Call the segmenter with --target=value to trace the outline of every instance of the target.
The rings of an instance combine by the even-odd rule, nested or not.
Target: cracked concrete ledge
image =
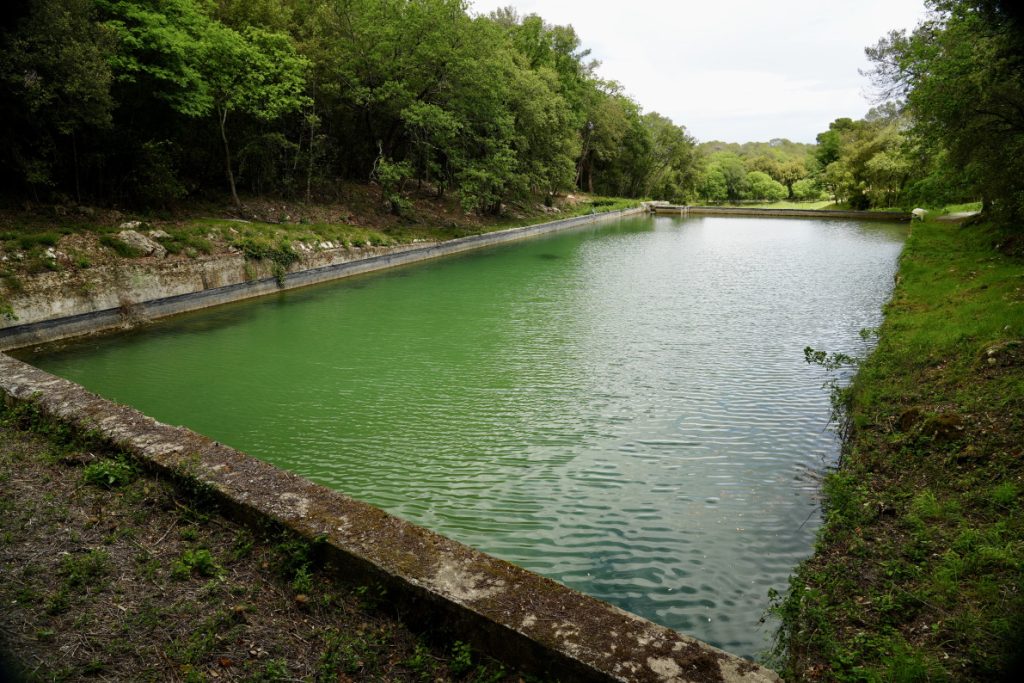
[[[83,429],[95,430],[153,471],[163,473],[213,495],[225,513],[246,523],[279,525],[317,543],[329,565],[347,580],[380,583],[411,626],[449,634],[519,669],[562,681],[631,681],[648,683],[717,682],[777,683],[781,680],[774,672],[459,543],[278,468],[184,428],[165,425],[131,408],[107,401],[77,385],[0,353],[0,391],[7,402],[34,402],[49,416]]]
[[[364,248],[354,255],[346,249],[329,249],[310,255],[305,253],[280,282],[268,264],[248,261],[240,254],[222,255],[189,261],[145,259],[104,269],[90,269],[88,286],[68,281],[68,274],[48,273],[41,275],[11,302],[19,321],[0,320],[0,351],[108,330],[130,327],[145,321],[365,273],[584,226],[592,223],[644,213],[646,207],[639,207],[575,217],[433,243]]]

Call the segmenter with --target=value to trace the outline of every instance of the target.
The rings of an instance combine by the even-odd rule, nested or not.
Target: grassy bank
[[[0,614],[0,680],[5,682],[80,681],[244,681],[264,683],[291,681],[467,681],[492,683],[523,680],[445,636],[444,624],[435,624],[426,632],[413,632],[398,619],[380,586],[339,584],[317,558],[316,547],[275,530],[243,527],[219,515],[200,491],[184,490],[140,470],[129,460],[86,435],[79,435],[28,410],[9,410],[0,403]]]
[[[824,480],[826,518],[813,557],[801,565],[775,609],[782,620],[776,665],[791,680],[892,681],[1001,680],[1022,667],[1024,632],[1024,420],[1024,262],[995,248],[1006,238],[984,227],[931,222],[915,225],[902,258],[897,285],[873,354],[864,362],[846,396],[850,432],[839,469]]]

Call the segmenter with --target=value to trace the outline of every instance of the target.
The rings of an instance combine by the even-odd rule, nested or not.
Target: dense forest
[[[999,0],[928,0],[929,18],[911,33],[894,32],[868,50],[879,103],[862,119],[838,118],[809,145],[778,139],[762,143],[696,142],[681,125],[639,106],[619,84],[598,78],[596,64],[571,26],[553,26],[537,15],[519,16],[512,8],[477,17],[464,0],[12,0],[0,30],[0,181],[7,199],[159,207],[194,197],[263,195],[331,202],[343,181],[374,182],[395,214],[408,208],[404,190],[457,195],[466,211],[493,215],[510,199],[580,191],[683,202],[806,201],[827,199],[856,208],[931,205],[977,200],[1006,217],[1018,217],[1024,204],[1024,29]]]
[[[404,208],[400,189],[412,182],[440,195],[456,188],[467,211],[495,212],[507,197],[568,191],[577,186],[607,195],[683,197],[696,180],[694,140],[667,118],[643,111],[617,84],[601,80],[574,30],[506,9],[485,17],[471,17],[463,0],[22,0],[3,29],[0,68],[4,188],[35,198],[63,195],[72,200],[161,205],[194,194],[229,189],[237,204],[239,192],[329,200],[338,179],[378,182],[396,213]]]

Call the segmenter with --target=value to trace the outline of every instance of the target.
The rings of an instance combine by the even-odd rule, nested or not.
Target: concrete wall
[[[344,579],[381,583],[412,627],[442,631],[524,671],[563,681],[620,681],[653,682],[713,681],[761,683],[781,681],[774,672],[621,610],[518,567],[475,550],[253,458],[186,429],[162,424],[131,408],[109,402],[76,385],[0,353],[0,397],[9,402],[34,402],[47,414],[80,428],[95,430],[147,468],[214,495],[224,512],[246,523],[284,527],[308,540],[320,539],[318,546]]]
[[[332,248],[303,253],[280,283],[271,272],[270,264],[249,261],[240,253],[193,259],[139,259],[80,272],[46,273],[27,278],[23,291],[10,300],[18,320],[0,322],[0,351],[94,332],[128,326],[139,322],[359,274],[435,258],[642,213],[646,209],[636,208],[560,220],[528,227],[515,228],[436,243],[404,245],[390,248],[374,247],[353,250]]]

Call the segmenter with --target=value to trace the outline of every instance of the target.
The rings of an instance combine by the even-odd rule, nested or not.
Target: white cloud
[[[809,142],[839,116],[861,117],[871,104],[864,95],[870,85],[857,71],[869,67],[862,51],[892,29],[911,28],[925,15],[923,0],[726,0],[695,2],[668,2],[656,0],[601,2],[578,0],[475,0],[470,10],[481,14],[511,4],[522,14],[537,13],[550,23],[574,25],[583,42],[602,63],[600,76],[619,81],[646,110],[659,112],[686,126],[699,140],[721,139],[731,141],[764,140],[779,136]]]

